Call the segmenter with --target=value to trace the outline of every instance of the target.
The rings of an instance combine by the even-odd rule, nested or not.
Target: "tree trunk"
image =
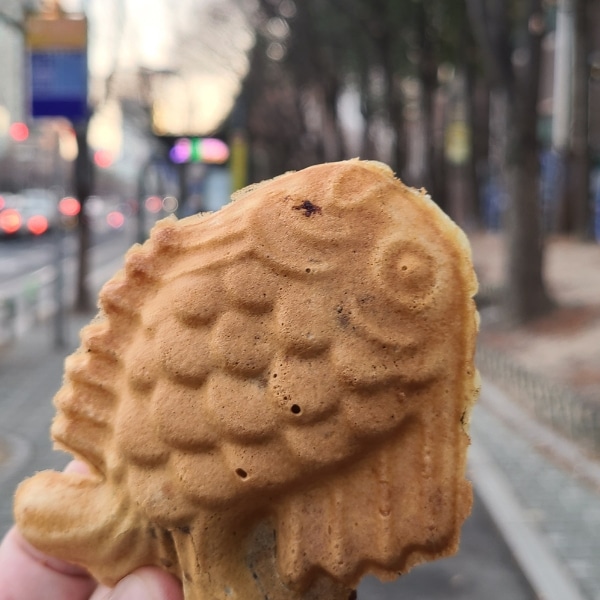
[[[476,229],[481,225],[480,194],[482,187],[479,180],[478,162],[481,157],[476,136],[480,123],[484,120],[480,118],[480,107],[477,101],[478,97],[477,77],[478,65],[476,60],[477,50],[474,40],[470,31],[467,13],[463,12],[461,22],[461,31],[460,60],[465,76],[465,119],[469,136],[469,150],[466,164],[464,170],[465,190],[468,198],[467,209],[467,229]],[[488,125],[487,118],[483,130],[487,133]],[[487,148],[484,137],[483,149],[487,152]]]
[[[344,139],[337,109],[340,87],[337,82],[332,79],[322,83],[321,88],[323,119],[323,129],[322,133],[325,150],[325,160],[330,161],[337,161],[342,160],[345,156],[345,148]]]
[[[508,194],[509,204],[505,216],[507,258],[506,262],[504,308],[509,324],[521,324],[544,313],[552,307],[543,279],[543,243],[541,231],[539,196],[539,161],[537,146],[525,141],[517,131],[509,146],[514,148],[514,144],[522,144],[517,160],[513,160],[506,167],[506,179],[508,183]]]
[[[475,36],[480,46],[494,95],[504,99],[507,105],[505,129],[508,136],[506,147],[502,157],[504,181],[509,203],[505,211],[506,270],[503,308],[508,321],[514,324],[524,323],[546,312],[552,305],[544,283],[543,270],[544,249],[542,231],[539,186],[539,152],[537,131],[541,44],[544,23],[541,0],[530,0],[524,12],[528,29],[527,45],[519,49],[527,62],[517,68],[511,63],[512,49],[509,42],[513,33],[508,25],[509,1],[495,0],[485,3],[478,0],[467,0],[467,5]]]
[[[371,133],[371,128],[374,117],[374,110],[370,92],[369,71],[368,65],[364,65],[361,71],[359,83],[360,87],[360,107],[363,120],[363,125],[361,145],[359,155],[363,159],[373,159],[376,155],[373,139]]]
[[[419,57],[417,69],[421,87],[423,129],[422,134],[424,138],[424,172],[423,185],[437,204],[444,209],[447,209],[446,187],[441,179],[443,171],[437,168],[436,159],[438,155],[437,140],[435,126],[437,122],[436,115],[436,105],[435,100],[437,87],[437,72],[438,66],[434,54],[432,33],[428,22],[426,8],[423,2],[417,6],[417,32],[419,43]]]
[[[473,120],[474,105],[472,100],[466,71],[465,67],[458,69],[449,87],[445,147],[445,156],[447,165],[448,209],[449,214],[463,229],[473,230],[475,221],[475,209],[477,189],[474,177],[475,173],[473,153]]]
[[[393,43],[392,37],[393,33],[388,28],[374,41],[379,55],[384,81],[384,98],[386,115],[394,134],[390,165],[396,173],[402,173],[406,164],[406,139],[405,122],[403,112],[403,102],[396,84],[394,62],[392,54]]]
[[[508,321],[517,325],[547,312],[553,305],[547,293],[543,277],[543,247],[539,182],[540,177],[539,146],[537,135],[537,109],[539,90],[542,26],[543,20],[540,0],[531,0],[529,6],[529,32],[527,48],[528,61],[515,74],[508,112],[508,128],[509,134],[505,160],[505,172],[509,203],[506,213],[506,239],[507,245],[505,311]]]
[[[466,113],[467,126],[470,133],[470,150],[464,172],[466,193],[469,199],[467,217],[467,227],[474,229],[478,228],[481,222],[480,199],[480,192],[481,188],[479,180],[478,165],[479,154],[476,150],[475,132],[478,130],[477,117],[478,107],[476,101],[476,85],[473,71],[468,62],[465,64],[466,86],[467,91],[465,100],[467,108]]]

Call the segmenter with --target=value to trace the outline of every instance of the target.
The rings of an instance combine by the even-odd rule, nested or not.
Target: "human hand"
[[[0,600],[92,600],[183,600],[183,592],[179,582],[176,578],[156,567],[143,567],[126,576],[113,589],[99,584],[81,568],[46,555],[35,548],[25,540],[15,526],[7,534],[0,545]],[[67,471],[83,471],[87,469],[84,464],[75,461],[67,466]]]

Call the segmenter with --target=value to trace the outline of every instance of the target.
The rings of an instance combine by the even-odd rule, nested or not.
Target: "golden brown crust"
[[[136,564],[158,564],[183,579],[187,598],[227,598],[226,587],[251,600],[260,597],[257,580],[271,589],[269,598],[341,598],[368,571],[388,579],[418,563],[455,552],[461,525],[470,510],[471,492],[465,477],[468,417],[478,386],[473,360],[477,322],[473,300],[476,284],[465,235],[421,192],[405,187],[384,164],[354,160],[320,165],[253,186],[235,195],[233,203],[213,214],[159,222],[147,243],[129,251],[124,270],[102,288],[100,317],[82,331],[82,347],[67,361],[65,382],[55,399],[57,414],[51,433],[59,445],[92,465],[98,478],[81,482],[62,474],[41,474],[21,485],[15,503],[16,517],[27,538],[42,549],[83,565],[103,581],[114,582]],[[79,505],[71,528],[60,530],[70,507],[34,499],[47,484],[77,496]],[[130,561],[117,561],[118,547],[133,543]],[[257,538],[271,550],[256,550]],[[249,555],[257,562],[248,574]]]

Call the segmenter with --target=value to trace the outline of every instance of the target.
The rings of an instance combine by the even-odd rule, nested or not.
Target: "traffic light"
[[[222,140],[217,138],[178,138],[173,143],[169,151],[169,156],[172,162],[177,164],[196,163],[201,163],[218,165],[226,163],[229,158],[230,152],[228,145]]]

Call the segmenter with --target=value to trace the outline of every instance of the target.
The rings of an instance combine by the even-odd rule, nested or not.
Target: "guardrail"
[[[479,347],[477,354],[477,364],[482,373],[511,396],[524,408],[574,442],[585,447],[596,456],[600,456],[600,405],[591,398],[557,382],[553,382],[540,374],[531,372],[515,362],[506,354],[495,349]]]
[[[15,342],[36,325],[54,319],[55,334],[54,339],[56,346],[62,345],[64,338],[64,313],[73,307],[76,294],[75,286],[76,260],[75,255],[64,255],[64,248],[55,247],[52,262],[36,270],[4,282],[0,286],[0,348]],[[95,292],[122,266],[124,255],[130,244],[127,236],[116,243],[112,241],[94,248],[88,276],[88,283]]]
[[[522,406],[537,418],[546,423],[575,443],[585,447],[595,456],[600,456],[600,404],[588,395],[580,393],[573,388],[550,379],[541,374],[530,371],[511,358],[508,353],[480,344],[477,350],[477,365],[481,372]],[[476,299],[481,311],[485,305],[496,304],[503,290],[495,286],[482,286]]]
[[[6,290],[0,290],[0,347],[7,345],[19,338],[33,326],[48,319],[57,313],[59,305],[58,292],[56,288],[56,283],[58,275],[56,265],[47,265],[31,273],[21,276],[10,281]]]

